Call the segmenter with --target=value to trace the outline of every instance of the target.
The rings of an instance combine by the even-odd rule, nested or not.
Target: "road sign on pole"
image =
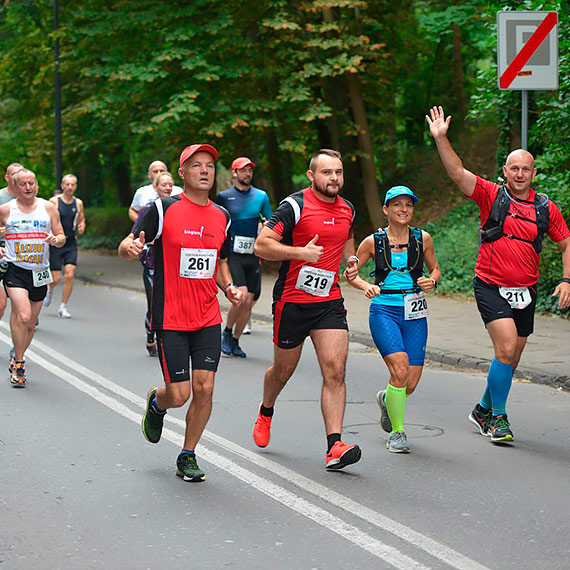
[[[558,17],[556,12],[536,11],[499,11],[497,15],[498,47],[497,51],[498,65],[498,81],[500,89],[521,90],[554,90],[558,88]]]

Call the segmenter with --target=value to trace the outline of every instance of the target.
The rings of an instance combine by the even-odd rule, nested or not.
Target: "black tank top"
[[[58,196],[58,209],[63,230],[66,237],[66,245],[73,243],[75,239],[75,222],[78,213],[75,196],[71,204],[66,203]]]

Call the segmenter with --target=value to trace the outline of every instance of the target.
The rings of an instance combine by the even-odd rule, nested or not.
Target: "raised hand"
[[[442,106],[437,107],[435,106],[430,109],[429,113],[426,117],[430,130],[431,134],[435,139],[446,136],[450,124],[451,116],[449,116],[446,119]]]

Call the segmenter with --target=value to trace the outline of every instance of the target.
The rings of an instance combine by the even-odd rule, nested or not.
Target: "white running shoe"
[[[58,311],[58,316],[64,318],[71,318],[71,315],[68,311],[66,307],[60,307]]]
[[[251,317],[244,327],[242,334],[246,335],[251,334],[252,330],[252,322]]]
[[[47,293],[43,301],[43,306],[45,307],[49,307],[50,303],[51,303],[52,295],[53,290],[48,286]]]

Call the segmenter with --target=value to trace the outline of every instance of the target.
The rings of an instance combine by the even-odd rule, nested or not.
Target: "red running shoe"
[[[326,455],[326,470],[338,470],[359,461],[361,457],[361,450],[357,444],[348,445],[341,441],[337,441]]]
[[[253,438],[256,445],[263,448],[267,446],[270,440],[270,435],[272,417],[268,417],[261,414],[261,403],[260,405],[260,409],[253,428]]]

